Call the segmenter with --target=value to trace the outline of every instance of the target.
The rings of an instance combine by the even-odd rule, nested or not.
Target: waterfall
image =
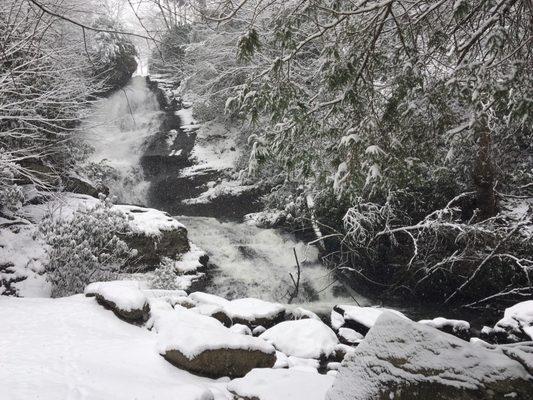
[[[148,139],[158,131],[162,115],[155,95],[148,87],[144,76],[135,76],[126,87],[116,92],[108,98],[98,101],[82,126],[85,142],[92,147],[93,151],[88,160],[88,164],[94,163],[102,167],[102,180],[110,189],[111,194],[117,197],[118,202],[146,205],[146,196],[149,183],[145,181],[140,164],[140,160],[146,147]]]
[[[299,296],[293,301],[315,310],[330,309],[333,304],[355,302],[345,291],[343,286],[335,280],[334,274],[319,262],[317,247],[308,246],[291,235],[276,229],[264,229],[244,223],[232,222],[222,222],[214,218],[181,216],[177,218],[187,226],[190,239],[209,254],[211,261],[218,267],[210,273],[212,277],[206,291],[230,299],[246,297],[254,297],[272,301],[285,302],[288,298],[288,292],[293,290],[294,286],[290,278],[289,272],[296,276],[296,264],[293,251],[295,248],[301,265],[301,282]],[[369,304],[365,298],[359,295],[356,301],[361,304]]]

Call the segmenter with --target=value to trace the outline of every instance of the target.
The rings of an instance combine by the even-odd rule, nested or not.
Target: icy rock
[[[134,260],[138,271],[138,266],[142,265],[149,269],[159,265],[163,257],[176,258],[178,254],[182,254],[187,253],[190,249],[186,228],[167,213],[154,209],[125,205],[116,205],[112,208],[119,210],[125,214],[128,218],[129,231],[120,237],[132,248],[137,250],[139,256]]]
[[[254,369],[243,378],[233,380],[227,386],[228,390],[235,395],[237,399],[254,400],[323,400],[328,389],[331,387],[334,377],[295,369]]]
[[[389,312],[382,314],[368,333],[365,339],[343,363],[332,388],[327,395],[327,400],[404,400],[419,399],[460,400],[518,398],[519,399],[533,399],[533,378],[527,370],[524,363],[508,357],[502,348],[487,349],[467,342],[423,324],[419,324]],[[526,352],[522,350],[522,357]]]
[[[180,368],[202,375],[213,377],[238,377],[243,376],[254,368],[269,368],[273,366],[276,360],[274,347],[261,339],[233,332],[225,327],[218,321],[210,317],[204,316],[187,309],[177,307],[173,312],[165,313],[154,320],[154,328],[158,334],[159,352],[166,360]]]
[[[448,319],[442,317],[438,317],[431,320],[420,320],[419,323],[433,327],[442,331],[453,335],[465,340],[470,340],[470,324],[466,321],[462,320]]]
[[[146,296],[141,290],[139,281],[111,281],[109,282],[95,282],[90,284],[85,288],[84,292],[87,297],[94,296],[99,304],[111,310],[120,318],[128,322],[135,323],[141,323],[148,320],[150,312],[149,304]]]
[[[320,319],[317,314],[309,310],[299,307],[298,307],[286,310],[285,317],[286,320],[313,319],[320,320]]]
[[[378,318],[383,312],[388,311],[396,314],[407,319],[401,312],[391,309],[376,307],[363,307],[351,305],[336,305],[333,311],[340,315],[344,321],[342,323],[340,318],[332,313],[332,325],[339,328],[342,327],[353,329],[363,335],[365,335],[374,324]]]
[[[334,351],[335,347],[338,343],[338,339],[334,332],[326,325],[320,321],[312,319],[301,319],[303,320],[289,321],[282,322],[265,331],[260,337],[272,343],[276,349],[288,355],[304,358],[314,358],[327,357]]]

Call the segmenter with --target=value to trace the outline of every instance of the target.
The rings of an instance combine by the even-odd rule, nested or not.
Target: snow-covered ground
[[[157,336],[154,332],[131,325],[116,318],[114,314],[97,304],[95,299],[79,295],[71,297],[58,299],[24,299],[0,297],[0,379],[1,384],[0,400],[26,400],[30,399],[53,400],[68,399],[107,400],[111,398],[115,400],[176,400],[203,400],[212,399],[215,392],[217,399],[231,399],[222,383],[196,376],[174,367],[162,358],[157,351]]]

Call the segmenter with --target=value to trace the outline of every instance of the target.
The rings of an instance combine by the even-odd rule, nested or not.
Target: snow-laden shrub
[[[103,196],[96,206],[89,208],[80,208],[69,218],[53,213],[47,214],[41,223],[40,229],[48,246],[49,261],[46,267],[48,278],[52,285],[52,297],[58,297],[80,293],[88,283],[95,281],[104,281],[113,279],[118,271],[134,253],[118,235],[128,230],[127,218],[122,212],[113,209],[111,201]]]

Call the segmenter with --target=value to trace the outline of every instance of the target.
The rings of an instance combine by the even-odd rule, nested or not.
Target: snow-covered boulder
[[[333,383],[334,377],[311,372],[294,369],[254,369],[242,378],[231,381],[227,386],[228,390],[235,395],[237,399],[252,400],[323,400],[327,391]]]
[[[119,210],[125,214],[128,218],[129,231],[120,236],[131,248],[136,249],[138,253],[138,257],[134,260],[137,268],[141,265],[145,266],[149,269],[159,265],[163,257],[176,258],[178,254],[183,254],[188,252],[190,248],[186,228],[167,213],[154,209],[125,205],[117,205],[113,208]]]
[[[337,330],[343,327],[352,329],[361,334],[365,335],[383,312],[388,311],[396,314],[407,319],[401,312],[391,309],[376,307],[363,307],[352,305],[336,305],[333,310],[331,316],[331,323],[333,328]]]
[[[442,317],[438,317],[430,320],[422,320],[418,321],[419,323],[433,327],[442,331],[453,335],[465,340],[469,340],[471,335],[470,334],[470,325],[467,321],[461,320],[451,319],[447,319]]]
[[[254,368],[269,368],[273,366],[276,360],[274,346],[261,339],[231,331],[213,318],[199,314],[187,309],[177,307],[171,312],[161,313],[155,320],[153,326],[158,334],[158,340],[159,352],[166,360],[180,368],[202,375],[213,377],[241,377]]]
[[[330,356],[338,343],[338,339],[334,332],[326,325],[320,321],[313,319],[301,319],[303,320],[285,321],[280,323],[262,333],[259,337],[273,344],[276,349],[290,356],[294,356],[304,358],[318,358]]]
[[[229,327],[232,325],[232,320],[226,313],[222,307],[214,304],[200,304],[190,309],[199,314],[209,316],[221,322],[224,326]]]
[[[285,307],[278,303],[274,303],[252,298],[248,298],[238,299],[230,301],[221,297],[215,295],[199,292],[194,292],[188,296],[200,305],[214,305],[220,307],[222,311],[229,317],[233,324],[241,324],[246,325],[252,328],[258,326],[270,327],[282,321],[285,315]]]
[[[243,324],[253,327],[259,326],[270,327],[282,321],[285,313],[285,307],[281,304],[269,302],[253,298],[244,298],[230,301],[231,302],[223,307],[226,312],[232,319],[234,324],[236,323]]]
[[[327,397],[328,400],[390,400],[433,399],[446,400],[502,399],[506,398],[533,399],[533,378],[528,371],[525,359],[527,351],[515,352],[515,357],[509,357],[504,349],[495,346],[491,349],[467,342],[426,325],[420,324],[387,312],[380,316],[361,344],[343,362],[332,388]]]
[[[85,288],[84,292],[87,297],[96,297],[97,302],[105,307],[110,309],[120,318],[126,321],[134,323],[141,323],[148,320],[150,312],[150,308],[147,297],[142,291],[139,282],[135,281],[111,281],[109,282],[95,282],[90,284]]]
[[[352,329],[348,328],[339,328],[338,333],[337,335],[341,343],[349,345],[352,345],[360,343],[364,338],[364,336],[358,332]]]
[[[482,337],[491,342],[504,343],[509,343],[533,340],[533,299],[515,304],[504,311],[504,317],[495,324],[494,328],[485,327],[482,331]]]

